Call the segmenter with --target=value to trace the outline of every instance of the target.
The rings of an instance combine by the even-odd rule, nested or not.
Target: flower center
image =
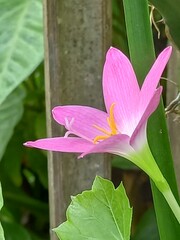
[[[114,111],[115,103],[113,103],[110,108],[109,118],[108,116],[107,118],[107,122],[111,130],[112,131],[109,131],[96,125],[93,125],[93,127],[94,127],[103,133],[107,135],[99,135],[94,138],[93,142],[94,144],[100,141],[101,140],[107,139],[108,138],[112,136],[117,134],[118,133],[118,129],[117,129],[114,117]]]

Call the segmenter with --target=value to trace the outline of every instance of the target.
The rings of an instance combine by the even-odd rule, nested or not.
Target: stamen
[[[114,111],[115,103],[113,103],[110,108],[109,118],[108,116],[107,118],[107,122],[111,130],[111,132],[107,131],[107,130],[96,125],[93,125],[93,127],[94,127],[103,133],[107,135],[98,135],[98,136],[94,138],[93,142],[94,144],[101,140],[104,140],[108,138],[113,135],[116,135],[118,132],[118,130],[116,126],[114,115]]]
[[[115,103],[113,103],[110,108],[110,115],[107,120],[112,132],[112,136],[113,135],[117,134],[117,129],[114,117],[114,111]]]
[[[109,132],[106,130],[96,125],[93,125],[93,127],[94,127],[100,131],[110,136],[111,136],[111,132]]]
[[[98,136],[94,138],[93,143],[95,144],[100,140],[104,140],[110,137],[108,136]]]

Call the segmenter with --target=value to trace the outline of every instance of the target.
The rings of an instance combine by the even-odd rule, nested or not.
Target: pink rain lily
[[[144,146],[147,145],[146,128],[148,118],[156,109],[159,103],[162,91],[162,87],[157,87],[162,74],[171,54],[172,48],[168,47],[159,55],[146,77],[140,90],[133,68],[128,58],[118,49],[112,47],[107,51],[106,59],[103,71],[103,88],[104,100],[106,108],[106,112],[86,106],[69,105],[67,106],[57,106],[51,111],[56,122],[68,129],[64,137],[59,137],[49,138],[26,142],[25,146],[54,151],[81,153],[80,158],[91,153],[101,153],[106,152],[120,155],[134,161],[133,157],[135,153],[141,152]]]
[[[105,104],[107,112],[86,106],[82,106],[72,105],[55,107],[52,111],[54,119],[61,125],[65,127],[67,131],[64,137],[59,137],[49,138],[26,142],[24,146],[53,151],[81,153],[80,158],[91,153],[101,153],[106,152],[122,156],[133,162],[148,174],[162,193],[167,201],[178,221],[180,224],[180,208],[166,180],[163,176],[153,157],[147,142],[146,131],[147,121],[149,117],[156,109],[159,103],[162,91],[162,87],[157,87],[162,73],[170,57],[172,48],[168,46],[158,57],[147,75],[141,88],[139,86],[134,71],[130,62],[126,56],[120,51],[114,48],[110,48],[107,53],[103,73],[103,91]]]

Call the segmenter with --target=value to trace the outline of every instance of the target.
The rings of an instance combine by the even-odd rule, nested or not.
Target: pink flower
[[[54,118],[60,125],[64,125],[67,131],[64,137],[59,137],[49,138],[26,142],[24,145],[30,147],[54,151],[81,153],[80,158],[91,153],[101,153],[106,152],[120,155],[134,161],[133,156],[138,152],[142,150],[147,143],[146,130],[147,121],[149,117],[156,109],[159,103],[162,90],[162,87],[157,87],[162,73],[169,59],[172,49],[171,47],[167,47],[158,57],[154,64],[147,75],[140,90],[134,71],[130,62],[126,56],[119,50],[111,47],[107,53],[103,73],[103,91],[105,104],[107,112],[86,106],[69,105],[67,106],[58,106],[53,109],[52,112]]]
[[[162,91],[162,87],[157,87],[162,73],[166,65],[171,54],[172,48],[168,46],[158,57],[146,77],[140,90],[134,71],[131,64],[125,55],[117,49],[111,48],[108,50],[103,72],[103,87],[104,99],[107,112],[86,106],[59,106],[54,108],[52,112],[54,118],[60,125],[64,125],[67,131],[64,137],[59,137],[49,138],[26,142],[24,146],[31,147],[54,151],[81,153],[80,158],[91,153],[101,153],[106,152],[119,155],[128,159],[134,163],[148,174],[154,182],[157,187],[162,193],[167,201],[178,221],[180,224],[180,208],[167,182],[161,172],[153,157],[147,142],[146,131],[146,127],[149,116],[155,111],[159,103]]]

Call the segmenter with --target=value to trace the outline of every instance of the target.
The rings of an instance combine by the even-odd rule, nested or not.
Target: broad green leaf
[[[0,186],[0,211],[3,205],[3,199],[2,194],[1,183]],[[1,222],[0,225],[0,240],[4,240],[4,233],[3,229],[1,225]]]
[[[72,197],[72,201],[67,211],[67,221],[55,229],[55,231],[61,240],[82,240],[87,239],[91,240],[95,239],[100,240],[130,240],[130,229],[132,214],[132,209],[130,208],[128,199],[126,195],[125,190],[122,183],[116,190],[111,182],[100,177],[96,177],[91,190],[85,191],[81,194],[77,195],[76,197]]]
[[[42,4],[41,0],[0,0],[0,105],[10,93],[25,79],[26,79],[43,59],[43,53],[42,14]]]
[[[0,159],[1,159],[7,145],[7,144],[13,133],[13,130],[17,123],[20,119],[22,117],[23,109],[23,105],[22,101],[25,95],[24,91],[22,88],[18,88],[9,95],[6,99],[0,106],[0,143],[1,141],[0,150]]]
[[[178,49],[180,49],[180,23],[180,8],[178,7],[180,2],[178,1],[180,0],[151,0],[150,2],[156,7],[161,14],[166,25],[166,31],[167,37],[171,40],[177,45]]]

